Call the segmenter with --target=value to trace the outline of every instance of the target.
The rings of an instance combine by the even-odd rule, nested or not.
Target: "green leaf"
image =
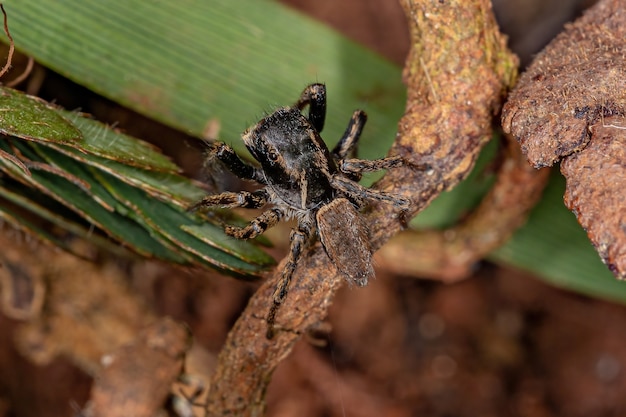
[[[32,150],[47,163],[59,169],[59,171],[63,172],[86,183],[87,187],[81,187],[90,197],[108,211],[113,212],[118,203],[94,177],[89,174],[86,167],[64,156],[58,152],[50,148],[36,144],[27,145],[18,141],[14,141],[15,147],[20,150],[23,155],[32,155]]]
[[[107,232],[114,238],[121,240],[128,246],[141,255],[149,257],[153,256],[175,262],[181,262],[180,258],[152,239],[147,231],[128,218],[108,210],[82,188],[65,178],[47,171],[32,169],[32,175],[28,179],[29,183],[39,191],[61,203],[98,228]],[[15,169],[4,172],[10,175],[15,173]],[[19,180],[24,180],[24,177],[15,177]],[[21,146],[18,141],[17,146]]]
[[[180,225],[181,229],[207,244],[219,249],[246,262],[251,263],[270,265],[275,264],[275,260],[264,252],[254,246],[244,246],[244,241],[226,236],[225,234],[218,232],[216,226],[206,222],[194,225],[186,224]]]
[[[134,218],[142,223],[150,230],[156,231],[171,244],[184,249],[187,256],[190,254],[202,261],[220,269],[244,276],[250,275],[257,271],[259,264],[273,264],[273,258],[251,245],[240,245],[238,249],[241,253],[235,253],[234,257],[231,250],[224,252],[219,245],[209,245],[184,230],[184,226],[196,226],[200,224],[199,219],[194,219],[189,215],[165,203],[161,203],[150,199],[140,190],[130,186],[112,176],[102,172],[94,172],[98,178],[117,199],[127,207]],[[223,236],[223,230],[206,225],[212,229],[207,235]],[[231,245],[226,245],[229,250]]]
[[[124,257],[130,257],[130,252],[116,242],[112,241],[101,234],[87,223],[78,217],[73,217],[67,213],[61,205],[43,195],[35,193],[19,184],[14,184],[4,179],[0,186],[0,194],[7,202],[0,202],[0,210],[6,214],[5,218],[17,227],[24,228],[34,235],[68,251],[74,253],[73,247],[67,244],[67,239],[62,238],[66,236],[59,237],[49,232],[53,225],[84,239],[90,241],[111,252]],[[34,224],[28,218],[28,214],[24,216],[24,211],[39,218],[44,221]],[[21,208],[23,210],[11,210],[8,201]]]
[[[197,216],[186,212],[190,197],[201,198],[205,193],[191,181],[173,172],[147,170],[79,151],[77,146],[53,145],[45,141],[36,142],[5,137],[0,143],[0,169],[23,185],[21,190],[4,180],[5,187],[0,187],[0,195],[34,214],[90,240],[109,248],[104,236],[106,234],[143,256],[160,258],[175,263],[210,266],[244,278],[255,277],[261,269],[275,262],[272,258],[252,244],[224,237],[222,229],[208,223]],[[0,208],[4,218],[16,223],[22,228],[67,250],[72,251],[63,241],[9,208]],[[115,139],[115,131],[99,131],[99,135]],[[69,209],[71,214],[59,215],[59,203]],[[28,172],[14,162],[15,158],[28,167]],[[150,167],[151,159],[147,158],[142,165]],[[87,139],[94,131],[88,130],[83,132]],[[46,207],[54,207],[54,214]],[[189,227],[192,232],[185,231],[184,227]],[[126,137],[130,144],[134,139]],[[2,155],[11,155],[8,159]],[[57,202],[51,205],[51,199]]]
[[[89,119],[78,113],[66,111],[59,112],[76,127],[83,132],[83,141],[71,144],[77,150],[119,162],[127,165],[149,170],[153,170],[174,173],[178,173],[181,169],[152,145],[138,139],[130,137],[114,130],[99,122]]]
[[[82,137],[81,132],[71,123],[63,117],[59,113],[52,105],[40,99],[6,87],[0,87],[0,133],[25,139],[30,140],[71,144],[80,141]]]
[[[200,137],[208,126],[220,126],[219,138],[244,152],[239,133],[261,117],[263,110],[292,103],[303,87],[312,81],[327,82],[329,111],[324,138],[331,145],[341,136],[353,109],[363,107],[370,115],[360,146],[361,157],[369,158],[383,156],[393,140],[406,101],[400,69],[316,22],[274,1],[266,0],[190,0],[182,4],[169,1],[84,0],[80,1],[34,0],[5,0],[11,30],[17,47],[61,74],[113,100],[166,124]],[[551,283],[591,294],[626,302],[626,286],[614,280],[562,203],[562,180],[555,176],[546,194],[546,198],[533,213],[528,224],[515,235],[511,242],[494,254],[496,261],[531,270]],[[475,204],[476,194],[471,181],[441,197],[419,221],[423,225],[445,225]],[[82,161],[112,173],[116,166],[105,168],[103,162],[83,157]],[[119,163],[119,151],[109,156],[90,152]],[[148,182],[136,174],[137,185],[149,189]],[[194,235],[196,226],[184,225],[184,230]],[[99,147],[107,153],[106,138]],[[162,192],[152,184],[155,197]],[[216,234],[205,242],[218,242]],[[132,174],[123,172],[117,178]]]
[[[73,250],[69,242],[63,240],[51,233],[44,227],[31,221],[27,217],[23,216],[21,212],[8,207],[4,202],[0,201],[0,219],[7,221],[17,226],[21,230],[27,232],[32,235],[36,236],[43,241],[50,243],[55,246],[63,249],[78,256],[82,256]]]
[[[200,137],[210,122],[218,122],[221,128],[219,137],[245,153],[240,137],[242,131],[274,107],[293,103],[304,86],[313,81],[325,82],[328,86],[329,111],[324,137],[331,144],[341,137],[354,108],[363,107],[371,116],[362,140],[363,156],[370,157],[383,155],[394,138],[397,120],[403,112],[405,92],[400,76],[400,69],[324,26],[274,1],[262,0],[237,0],[188,1],[184,5],[170,1],[111,0],[107,1],[7,0],[5,4],[12,34],[17,48],[33,56],[41,63],[102,95],[171,126]]]
[[[191,202],[201,199],[206,193],[199,184],[177,173],[181,170],[161,153],[156,151],[151,145],[141,141],[116,132],[98,122],[67,112],[62,112],[85,133],[85,146],[52,146],[58,151],[73,158],[82,163],[96,167],[115,176],[131,185],[141,188],[153,196],[161,199],[175,202],[185,208]]]

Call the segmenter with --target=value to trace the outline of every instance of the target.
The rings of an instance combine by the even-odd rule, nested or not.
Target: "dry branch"
[[[410,215],[417,213],[442,191],[455,185],[469,173],[481,148],[490,139],[493,116],[500,108],[505,91],[514,77],[517,61],[505,48],[505,40],[499,32],[492,13],[490,2],[486,0],[466,1],[458,0],[443,3],[436,1],[402,1],[411,29],[412,49],[406,65],[405,78],[409,91],[406,113],[400,122],[399,135],[391,151],[418,165],[429,165],[429,171],[398,169],[384,177],[375,187],[396,194],[401,194],[413,201]],[[277,267],[278,273],[258,290],[232,330],[220,355],[217,370],[213,376],[208,397],[207,415],[261,416],[264,411],[264,396],[273,371],[281,360],[287,356],[301,335],[320,324],[325,317],[334,295],[345,279],[336,270],[320,246],[316,245],[297,267],[289,295],[275,319],[282,329],[272,341],[265,338],[266,324],[264,319],[271,304],[271,296],[284,262]],[[393,235],[404,227],[406,218],[388,205],[376,204],[364,216],[370,229],[373,249],[377,249]]]
[[[549,169],[536,170],[528,163],[516,141],[507,135],[502,153],[502,162],[498,168],[496,182],[475,209],[456,224],[443,230],[406,230],[396,236],[377,253],[377,265],[385,270],[401,275],[436,279],[451,282],[466,278],[470,275],[479,261],[508,240],[515,230],[525,222],[528,214],[540,198],[549,177]]]

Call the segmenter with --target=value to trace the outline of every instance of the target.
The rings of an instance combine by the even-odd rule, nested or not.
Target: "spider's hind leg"
[[[290,237],[291,244],[287,262],[282,272],[280,281],[277,286],[273,294],[273,303],[266,319],[268,328],[266,335],[267,339],[272,339],[275,332],[275,316],[280,306],[286,298],[291,281],[297,265],[305,248],[310,240],[311,232],[309,228],[300,226],[296,229],[292,230]]]
[[[326,112],[326,88],[324,84],[318,83],[311,84],[305,88],[300,97],[294,106],[301,110],[306,106],[309,105],[309,111],[308,120],[317,132],[321,132],[324,128]]]

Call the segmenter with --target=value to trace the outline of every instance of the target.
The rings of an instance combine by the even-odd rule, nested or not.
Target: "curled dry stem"
[[[8,26],[8,17],[6,12],[2,3],[0,3],[0,10],[3,15],[3,28],[6,35],[9,41],[9,48],[8,53],[7,60],[5,64],[0,71],[0,79],[11,69],[13,57],[15,50],[14,41],[10,33]],[[17,85],[29,76],[33,68],[34,64],[34,59],[29,56],[26,68],[21,74],[10,82],[6,84],[9,88]]]
[[[377,253],[377,265],[383,269],[406,276],[425,277],[451,282],[466,278],[471,274],[476,263],[505,242],[526,219],[529,212],[538,201],[549,177],[549,169],[536,170],[528,163],[517,142],[509,136],[505,136],[505,140],[502,157],[503,161],[498,168],[496,182],[477,207],[468,215],[452,226],[443,230],[406,230],[397,235]]]
[[[14,42],[12,37],[10,34],[8,27],[8,19],[7,14],[2,3],[0,3],[0,9],[3,15],[3,25],[4,31],[7,36],[9,40],[9,50],[7,60],[5,64],[0,71],[0,78],[4,76],[8,72],[11,67],[12,60],[15,48],[14,47]]]
[[[514,79],[518,60],[506,50],[504,37],[499,32],[488,0],[456,0],[442,4],[436,0],[403,0],[402,4],[410,24],[412,48],[406,64],[404,76],[409,91],[406,112],[399,124],[399,133],[390,153],[400,155],[417,166],[430,166],[428,171],[405,168],[393,170],[376,184],[376,188],[408,198],[413,202],[408,217],[425,208],[440,192],[454,186],[469,173],[481,148],[491,138],[493,117],[500,109],[504,94]],[[272,340],[265,339],[266,326],[264,318],[272,302],[272,294],[284,262],[279,265],[273,277],[261,286],[231,331],[220,355],[208,394],[207,415],[261,416],[264,411],[264,396],[272,374],[278,363],[287,356],[300,336],[319,324],[325,317],[334,295],[344,281],[318,243],[302,260],[295,273],[289,295],[276,318],[281,329]],[[391,205],[373,204],[364,216],[369,227],[373,249],[377,249],[405,226],[405,219]]]

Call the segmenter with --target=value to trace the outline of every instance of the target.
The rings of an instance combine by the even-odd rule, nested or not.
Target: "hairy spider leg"
[[[215,157],[225,164],[231,172],[242,179],[254,180],[265,185],[266,183],[265,179],[260,169],[241,160],[234,150],[227,144],[221,142],[219,143],[215,143],[210,150],[209,155],[209,160],[213,157]]]
[[[273,339],[275,328],[275,317],[278,310],[286,298],[291,281],[297,265],[300,259],[304,249],[310,240],[311,234],[310,229],[299,226],[298,229],[292,230],[290,236],[291,245],[286,265],[282,272],[280,281],[277,286],[273,294],[273,303],[271,307],[266,320],[268,327],[266,335],[266,339]]]
[[[307,86],[302,92],[300,97],[294,106],[301,110],[309,104],[309,111],[308,120],[317,132],[321,132],[324,128],[326,112],[326,88],[324,84],[317,83]]]
[[[344,173],[349,174],[367,172],[371,172],[404,166],[406,161],[401,156],[397,155],[389,157],[373,160],[349,159],[345,159],[340,162],[339,169]]]
[[[273,208],[266,211],[253,220],[246,226],[242,228],[240,227],[229,225],[224,228],[225,233],[239,239],[251,239],[263,233],[268,229],[276,225],[284,216],[283,210],[277,208]]]
[[[339,160],[356,156],[358,143],[363,128],[367,120],[367,114],[361,110],[355,110],[352,115],[349,123],[343,135],[332,151],[334,157]]]
[[[400,197],[396,197],[385,192],[367,188],[347,178],[345,178],[340,175],[334,175],[331,179],[331,185],[336,189],[351,197],[355,198],[357,200],[366,199],[384,201],[390,203],[403,210],[407,210],[410,205],[410,200]]]
[[[240,191],[242,192],[226,192],[214,195],[207,195],[201,200],[195,203],[188,208],[188,211],[195,211],[202,207],[206,207],[219,206],[223,208],[233,208],[237,207],[248,208],[259,208],[268,202],[268,193],[264,190],[259,190],[254,192]]]

